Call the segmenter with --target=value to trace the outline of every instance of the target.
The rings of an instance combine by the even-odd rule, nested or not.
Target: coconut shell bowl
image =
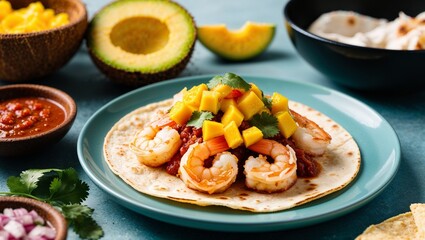
[[[36,200],[28,198],[20,197],[5,197],[1,196],[0,199],[0,212],[3,213],[3,210],[7,208],[16,209],[24,208],[29,212],[33,210],[37,213],[37,215],[44,219],[49,225],[55,229],[56,233],[54,240],[65,240],[67,236],[67,223],[65,219],[62,214],[50,205],[46,203]]]
[[[79,0],[13,0],[8,2],[10,2],[14,10],[27,7],[30,3],[40,1],[45,8],[53,9],[56,14],[63,13],[67,13],[69,18],[69,23],[65,25],[47,30],[33,32],[12,34],[13,33],[0,33],[0,80],[15,82],[26,82],[34,79],[38,79],[48,75],[54,72],[67,63],[79,48],[83,39],[88,24],[87,15],[87,11],[84,4]]]
[[[11,157],[28,155],[38,152],[47,150],[63,138],[72,126],[77,113],[77,107],[75,101],[66,93],[58,89],[46,86],[34,84],[14,84],[0,87],[0,156],[5,157]],[[11,117],[8,121],[8,113]],[[22,129],[19,125],[25,125]],[[33,125],[26,125],[27,122]]]

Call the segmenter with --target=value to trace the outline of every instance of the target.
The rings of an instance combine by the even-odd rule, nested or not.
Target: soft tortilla
[[[308,179],[299,178],[293,187],[283,193],[263,194],[248,190],[242,182],[236,182],[227,190],[223,193],[210,195],[189,189],[180,179],[167,173],[163,168],[151,168],[140,164],[134,154],[129,148],[129,144],[137,132],[148,122],[155,117],[155,112],[159,110],[165,111],[172,106],[172,98],[142,107],[126,115],[114,125],[105,138],[104,147],[104,156],[111,170],[136,190],[149,195],[181,202],[191,203],[203,206],[210,205],[226,206],[230,208],[258,212],[272,212],[291,208],[324,196],[341,189],[348,185],[356,176],[360,167],[360,152],[356,143],[350,134],[338,124],[323,114],[305,105],[290,101],[290,108],[314,121],[327,131],[333,138],[326,154],[316,159],[323,166],[319,177]]]

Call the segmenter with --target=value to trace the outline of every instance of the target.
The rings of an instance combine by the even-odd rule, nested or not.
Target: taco
[[[111,170],[133,188],[142,193],[161,198],[203,206],[214,205],[255,212],[272,212],[291,208],[322,197],[345,187],[355,179],[360,167],[360,151],[354,139],[343,127],[322,113],[304,104],[292,101],[277,93],[267,97],[256,85],[247,83],[238,76],[230,73],[212,79],[209,83],[196,86],[189,90],[185,89],[172,98],[140,107],[124,116],[111,128],[104,140],[104,157]],[[302,132],[310,130],[319,134],[317,139]],[[257,101],[261,108],[253,103],[255,98],[261,99],[262,104]],[[199,106],[186,108],[192,102]],[[239,117],[238,111],[243,114],[242,121]]]

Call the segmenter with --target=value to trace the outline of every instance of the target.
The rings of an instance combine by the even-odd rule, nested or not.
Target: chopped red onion
[[[56,230],[49,224],[44,224],[47,222],[33,210],[29,211],[23,208],[14,209],[6,208],[0,215],[0,240],[7,239],[5,240],[12,239],[39,240],[47,240],[54,239],[56,234]]]

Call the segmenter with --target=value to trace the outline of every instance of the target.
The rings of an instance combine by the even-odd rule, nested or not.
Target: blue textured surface
[[[383,116],[394,128],[400,139],[402,150],[402,157],[399,170],[394,179],[384,191],[371,202],[353,212],[333,220],[303,228],[276,232],[256,233],[234,233],[198,230],[161,222],[131,211],[114,202],[110,196],[98,188],[83,171],[78,160],[76,149],[78,136],[83,126],[93,113],[109,101],[131,90],[112,83],[103,76],[92,63],[84,46],[78,53],[64,68],[47,78],[37,82],[58,88],[68,93],[76,100],[78,107],[77,118],[71,130],[64,139],[47,151],[33,156],[17,159],[0,158],[0,190],[6,190],[5,181],[7,176],[19,174],[23,170],[30,168],[39,168],[56,167],[60,168],[73,167],[77,169],[83,180],[90,184],[90,195],[85,203],[95,209],[94,216],[105,231],[105,239],[276,239],[353,239],[368,226],[382,221],[392,216],[408,211],[410,203],[425,202],[425,158],[424,126],[425,120],[425,89],[414,89],[410,91],[383,93],[370,92],[366,93],[357,92],[335,85],[311,67],[299,57],[290,43],[283,24],[282,9],[286,1],[266,0],[261,1],[249,0],[217,1],[195,0],[178,1],[189,10],[198,24],[226,23],[233,28],[239,28],[246,20],[276,23],[278,26],[275,38],[270,48],[260,57],[252,61],[241,63],[230,63],[219,60],[198,43],[193,56],[187,68],[180,76],[191,76],[203,74],[220,74],[226,72],[271,77],[319,84],[345,93],[367,104]],[[91,15],[109,1],[103,0],[86,1]],[[71,230],[68,239],[78,239]],[[1,81],[0,85],[10,84]]]

